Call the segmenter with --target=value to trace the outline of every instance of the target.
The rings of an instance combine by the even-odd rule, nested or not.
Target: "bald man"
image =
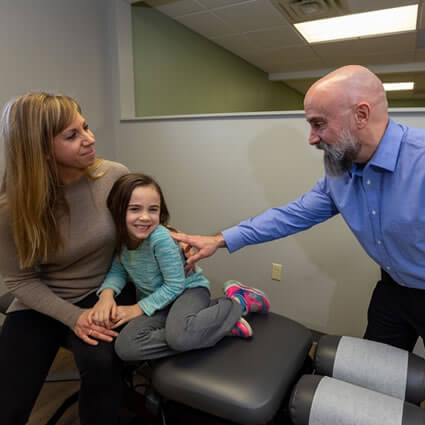
[[[425,338],[425,130],[400,125],[389,119],[386,95],[381,81],[369,70],[361,66],[349,65],[338,69],[314,83],[305,96],[304,106],[306,118],[311,128],[308,143],[324,151],[325,175],[312,189],[297,200],[279,208],[270,209],[258,216],[245,221],[214,236],[191,236],[179,234],[174,238],[197,248],[198,252],[187,260],[190,264],[213,254],[221,246],[233,252],[247,245],[261,243],[284,237],[309,228],[340,213],[366,252],[381,268],[382,279],[377,283],[369,306],[366,338],[390,344],[411,351],[419,336]]]

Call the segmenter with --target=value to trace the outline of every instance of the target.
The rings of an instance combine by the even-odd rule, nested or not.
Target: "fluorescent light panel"
[[[341,16],[294,24],[296,28],[306,40],[310,43],[357,38],[416,30],[416,25],[418,8],[418,4],[406,6]]]
[[[395,82],[393,83],[383,83],[384,89],[387,91],[394,91],[409,90],[413,90],[414,88],[414,82]]]

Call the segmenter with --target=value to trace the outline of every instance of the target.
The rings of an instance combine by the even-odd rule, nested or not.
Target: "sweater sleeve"
[[[29,308],[49,316],[60,321],[72,329],[83,310],[69,302],[58,296],[44,283],[36,267],[21,269],[18,260],[18,255],[8,220],[8,215],[4,207],[0,214],[0,253],[0,272],[2,276],[6,287],[18,300]]]
[[[128,274],[123,265],[118,260],[116,255],[112,264],[107,274],[103,283],[99,289],[98,289],[97,293],[98,297],[104,289],[112,289],[116,296],[120,294],[122,290],[125,286],[128,280]]]
[[[161,271],[163,278],[163,283],[160,287],[147,297],[143,298],[138,302],[144,313],[150,316],[156,311],[161,309],[168,305],[184,291],[185,287],[185,283],[184,266],[179,247],[170,236],[168,231],[164,229],[164,231],[157,234],[153,243],[153,247],[154,255]]]
[[[64,247],[57,253],[50,253],[45,263],[21,270],[10,223],[8,204],[0,206],[0,271],[6,287],[16,299],[11,307],[12,311],[29,308],[49,316],[63,323],[72,329],[84,310],[74,304],[96,290],[99,286],[110,264],[115,243],[113,235],[113,223],[107,210],[105,201],[111,187],[117,178],[127,173],[128,169],[121,164],[105,161],[99,166],[100,177],[89,181],[85,178],[77,183],[63,187],[65,198],[69,204],[70,216],[60,224],[60,230],[64,238]],[[99,228],[95,232],[93,222]]]

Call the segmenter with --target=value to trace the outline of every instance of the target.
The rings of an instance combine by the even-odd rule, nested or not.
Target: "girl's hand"
[[[116,317],[116,322],[113,324],[112,329],[114,329],[126,323],[135,318],[144,314],[143,310],[141,308],[138,304],[133,304],[135,305],[127,306],[117,306]]]
[[[77,321],[73,329],[74,333],[85,342],[90,345],[97,346],[99,342],[95,339],[111,342],[119,333],[101,326],[99,326],[90,322],[89,317],[91,310],[84,310],[77,320]]]
[[[92,309],[89,318],[90,322],[108,329],[111,329],[113,325],[116,320],[116,316],[117,306],[114,299],[114,291],[111,289],[104,289],[101,294],[98,301]]]

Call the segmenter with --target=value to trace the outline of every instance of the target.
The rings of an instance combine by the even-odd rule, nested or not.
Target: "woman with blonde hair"
[[[81,425],[118,424],[121,395],[121,363],[114,351],[112,342],[116,332],[90,322],[88,318],[90,309],[97,301],[96,291],[102,282],[112,259],[115,243],[114,225],[106,204],[106,198],[114,182],[129,171],[123,165],[96,158],[94,136],[82,115],[79,105],[71,97],[42,93],[28,93],[10,102],[5,106],[2,117],[2,134],[5,146],[5,171],[0,193],[0,272],[8,289],[15,297],[6,317],[0,337],[0,373],[4,388],[0,393],[0,423],[11,425],[25,424],[53,360],[62,343],[71,348],[81,375],[81,384],[79,408]],[[129,284],[128,289],[117,298],[119,304],[135,304],[134,292]]]

